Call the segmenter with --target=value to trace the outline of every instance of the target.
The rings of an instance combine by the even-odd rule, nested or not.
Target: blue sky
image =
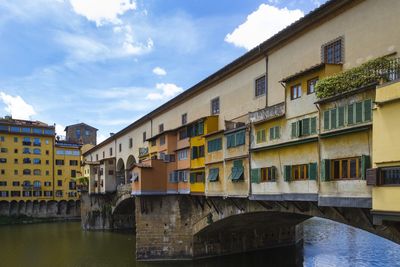
[[[297,19],[319,6],[325,0],[213,0],[33,0],[0,0],[0,116],[12,114],[13,118],[40,120],[50,124],[57,123],[57,133],[62,134],[63,126],[80,122],[85,122],[99,129],[100,142],[112,132],[116,132],[150,111],[208,76]]]

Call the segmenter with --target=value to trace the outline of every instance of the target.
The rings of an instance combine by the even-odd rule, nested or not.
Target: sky
[[[67,125],[83,122],[99,129],[98,142],[103,140],[175,96],[199,82],[322,4],[327,0],[135,0],[0,0],[0,116],[11,115],[15,118],[37,120],[56,125],[57,134],[64,135],[63,129]]]

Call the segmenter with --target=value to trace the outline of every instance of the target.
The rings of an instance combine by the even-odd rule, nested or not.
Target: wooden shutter
[[[292,138],[296,138],[297,136],[297,122],[292,122],[291,125],[291,132]]]
[[[310,133],[310,119],[308,118],[306,118],[302,120],[302,135],[309,135]]]
[[[328,159],[323,159],[321,162],[321,181],[329,181],[330,179],[330,160]]]
[[[284,180],[288,182],[291,180],[291,167],[293,167],[289,165],[285,165],[284,168]]]
[[[308,176],[309,180],[316,180],[317,178],[317,163],[309,163],[308,170]]]
[[[366,177],[367,185],[374,186],[380,185],[381,184],[380,177],[380,168],[373,168],[371,169],[367,169],[366,172]]]
[[[261,132],[261,138],[262,142],[265,142],[266,140],[266,132],[264,128]]]
[[[257,133],[257,138],[256,136],[257,143],[260,143],[261,141],[261,130],[258,130]]]
[[[255,168],[257,169],[252,169],[251,172],[251,182],[253,183],[257,183],[257,184],[261,182],[260,168]]]
[[[339,107],[338,110],[338,127],[342,127],[344,126],[345,114],[345,107]]]
[[[317,130],[316,129],[317,119],[318,118],[314,117],[312,119],[311,117],[310,129],[311,127],[310,131],[312,131],[309,133],[313,134],[316,134]]]
[[[355,118],[355,122],[358,123],[362,122],[362,118],[363,116],[362,112],[363,102],[358,102],[355,104],[355,108],[356,112],[355,110],[356,115]]]
[[[274,166],[272,166],[271,169],[271,179],[272,181],[276,181],[277,175],[277,168]]]
[[[330,128],[332,129],[336,129],[337,127],[337,109],[335,108],[336,109],[331,109],[330,112]]]
[[[347,122],[349,125],[354,124],[354,104],[350,104],[349,106],[348,104],[347,111]]]
[[[329,110],[325,111],[324,112],[324,130],[328,130],[330,129],[329,120],[329,114],[330,114]]]
[[[270,128],[269,129],[269,140],[271,140],[275,139],[275,135],[274,128],[272,127]]]
[[[372,115],[372,101],[370,100],[366,100],[363,102],[364,110],[364,121],[371,121]]]
[[[366,178],[366,171],[369,167],[370,169],[370,156],[368,155],[362,155],[361,158],[361,179],[365,180]]]
[[[274,126],[275,131],[274,135],[275,139],[281,138],[280,137],[280,126],[276,126],[275,128]]]

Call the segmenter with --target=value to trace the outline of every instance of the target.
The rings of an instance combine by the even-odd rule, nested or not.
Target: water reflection
[[[67,223],[7,226],[0,227],[0,266],[33,266],[79,267],[94,266],[98,267],[119,266],[155,267],[182,266],[230,267],[239,266],[336,266],[340,267],[349,266],[400,266],[400,246],[371,234],[340,224],[320,219],[312,219],[305,222],[304,229],[305,234],[304,245],[288,248],[278,249],[267,251],[228,256],[192,262],[142,263],[135,262],[135,242],[133,233],[119,232],[82,232],[79,223]]]

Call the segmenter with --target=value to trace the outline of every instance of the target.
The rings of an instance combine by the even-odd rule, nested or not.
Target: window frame
[[[343,64],[344,58],[344,39],[343,37],[339,37],[322,45],[321,50],[321,61],[326,64]],[[339,49],[336,48],[339,43]]]
[[[361,171],[362,173],[361,164],[361,157],[348,157],[346,158],[342,158],[334,159],[330,160],[330,179],[335,181],[346,180],[360,180],[361,178]],[[351,162],[352,160],[356,160],[356,170],[355,168],[356,173],[356,177],[351,177],[352,170],[351,169]],[[343,172],[343,162],[347,160],[347,177],[344,177]],[[335,177],[335,171],[336,173],[335,166],[335,162],[339,162],[339,177]]]
[[[317,76],[308,80],[307,81],[307,94],[309,95],[315,93],[315,88],[316,84],[319,80],[319,77]],[[312,91],[310,90],[311,86],[312,85],[313,85],[313,89]]]
[[[185,113],[181,115],[181,123],[182,125],[186,125],[187,123],[187,113]]]
[[[266,75],[262,75],[254,80],[254,95],[256,98],[261,97],[265,95],[266,95],[267,89],[267,79]],[[263,90],[259,90],[260,88],[257,86],[262,83],[257,83],[261,80],[263,80],[264,87],[262,88],[261,89]]]
[[[216,98],[211,99],[210,103],[211,107],[211,115],[216,115],[220,114],[220,101],[219,97],[214,97]],[[214,108],[215,103],[217,103],[217,109]]]
[[[290,96],[291,100],[295,100],[301,98],[302,94],[302,88],[301,83],[297,83],[297,84],[291,86],[290,89]],[[296,96],[294,93],[296,90]]]

